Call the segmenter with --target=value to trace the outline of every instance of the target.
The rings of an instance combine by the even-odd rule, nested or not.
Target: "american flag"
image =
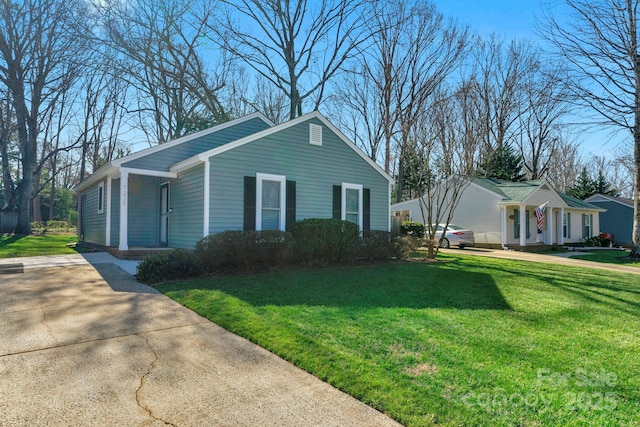
[[[549,202],[547,202],[537,207],[534,211],[537,219],[537,228],[538,230],[542,230],[544,222],[546,207]]]

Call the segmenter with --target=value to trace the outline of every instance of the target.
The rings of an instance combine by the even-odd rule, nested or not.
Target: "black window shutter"
[[[363,192],[363,231],[370,231],[370,189],[364,187]]]
[[[246,176],[244,178],[244,231],[254,231],[256,227],[256,177]]]
[[[289,230],[291,225],[296,221],[296,181],[287,180],[286,183],[286,230]]]
[[[342,208],[341,207],[342,191],[342,187],[339,185],[334,185],[333,188],[333,218],[337,219],[341,219]]]

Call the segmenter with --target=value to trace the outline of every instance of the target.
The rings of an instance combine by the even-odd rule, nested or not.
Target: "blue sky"
[[[487,36],[493,33],[508,38],[526,39],[543,43],[537,35],[535,27],[536,17],[540,19],[544,18],[543,11],[551,4],[553,8],[553,14],[562,21],[562,3],[556,0],[430,0],[445,17],[457,19],[459,24],[468,25],[472,31],[482,36]],[[620,143],[628,143],[630,136],[627,132],[613,133],[611,129],[603,129],[583,128],[578,139],[581,144],[584,154],[588,156],[592,154],[610,157]]]
[[[542,15],[542,5],[540,0],[432,0],[439,11],[448,17],[457,19],[460,24],[467,24],[474,31],[481,35],[488,35],[494,32],[501,35],[526,39],[535,39],[535,15]]]

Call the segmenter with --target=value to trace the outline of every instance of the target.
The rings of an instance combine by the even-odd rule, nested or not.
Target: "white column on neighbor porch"
[[[548,244],[554,245],[554,220],[553,209],[552,207],[548,207],[548,211],[545,216],[545,220],[549,221],[548,222],[547,227],[548,225],[547,235],[548,233]]]
[[[558,240],[557,238],[557,240],[559,245],[563,245],[564,243],[564,208],[560,208],[559,215]]]
[[[507,243],[507,208],[504,204],[502,207],[501,205],[501,243],[503,247],[505,247]]]
[[[111,208],[112,186],[112,178],[108,176],[107,180],[106,197],[105,207],[106,211],[106,215],[105,246],[111,246]]]
[[[119,245],[119,251],[128,251],[128,184],[129,172],[121,172],[120,179],[120,200]]]
[[[527,237],[526,232],[526,225],[527,227],[526,220],[526,207],[523,203],[523,205],[520,205],[519,213],[520,217],[520,240],[519,242],[520,246],[526,246],[526,241]]]

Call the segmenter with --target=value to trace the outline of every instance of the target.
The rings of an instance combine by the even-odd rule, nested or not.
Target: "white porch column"
[[[564,208],[560,208],[559,215],[560,219],[559,220],[559,224],[560,224],[558,232],[558,244],[563,246],[564,242]]]
[[[554,241],[554,218],[553,209],[552,207],[548,207],[548,213],[546,216],[545,220],[549,219],[548,220],[548,228],[547,235],[548,233],[549,244],[553,245]]]
[[[204,199],[203,214],[203,237],[207,237],[209,234],[209,228],[210,200],[210,162],[208,158],[204,163],[204,194],[203,201]]]
[[[520,217],[520,243],[519,241],[520,246],[526,246],[526,241],[527,237],[526,232],[526,225],[527,227],[526,220],[526,206],[524,205],[520,205],[519,213]]]
[[[507,247],[506,246],[507,240],[507,208],[505,205],[501,206],[501,243],[503,248]]]
[[[106,215],[105,246],[111,246],[111,204],[112,204],[111,200],[112,194],[112,177],[107,177],[106,201],[105,205],[106,211]]]
[[[119,250],[124,251],[128,250],[128,181],[129,173],[125,171],[126,172],[121,172],[120,179],[120,200],[119,245]]]

